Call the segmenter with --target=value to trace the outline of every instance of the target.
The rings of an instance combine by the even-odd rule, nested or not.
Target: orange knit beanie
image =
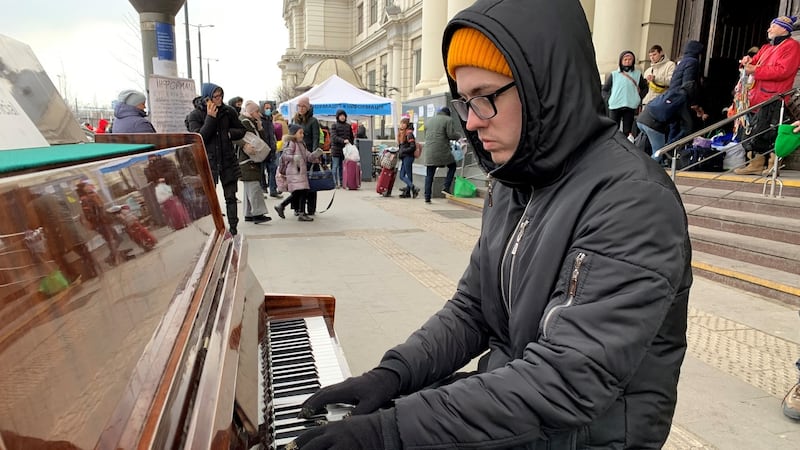
[[[455,69],[462,66],[469,66],[481,68],[513,78],[508,64],[503,56],[497,48],[484,34],[473,28],[465,27],[455,31],[451,39],[447,55],[447,72],[455,80]]]

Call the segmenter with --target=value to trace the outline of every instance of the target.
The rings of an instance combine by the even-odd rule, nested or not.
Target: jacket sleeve
[[[134,133],[155,133],[156,131],[154,127],[150,121],[143,119],[138,122],[134,130]]]
[[[669,87],[674,71],[676,66],[674,62],[669,62],[666,69],[664,79],[659,81],[661,82],[658,84],[662,84],[665,87]]]
[[[601,94],[605,102],[607,103],[609,98],[610,98],[611,92],[613,85],[612,79],[613,79],[611,71],[606,75],[606,79],[603,85],[601,90]]]
[[[456,127],[453,122],[453,120],[448,120],[447,123],[446,128],[446,132],[449,140],[457,140],[462,138],[463,137],[461,133]]]
[[[188,125],[188,131],[199,133],[202,137],[204,142],[208,147],[208,144],[213,138],[217,131],[218,126],[218,122],[217,118],[213,117],[198,110],[196,110],[189,114]]]
[[[649,87],[648,83],[644,76],[640,76],[638,85],[640,98],[644,98],[644,96],[648,93]]]
[[[690,260],[685,214],[674,191],[652,182],[630,181],[605,190],[588,203],[550,295],[550,302],[539,325],[539,336],[522,350],[522,355],[499,368],[434,389],[425,389],[396,400],[397,422],[403,444],[408,448],[451,448],[457,443],[483,448],[506,448],[528,444],[555,431],[578,429],[600,418],[627,388],[632,377],[643,367],[642,361],[654,345],[664,347],[664,358],[673,357],[672,339],[662,339],[661,333],[685,342],[685,320],[672,325],[669,312],[685,313],[686,278]],[[475,319],[479,302],[459,295],[412,336],[417,347],[402,350],[416,355],[405,360],[426,362],[406,370],[440,373],[480,348],[481,323]],[[651,395],[666,399],[671,395],[669,382],[652,388]],[[463,278],[478,276],[468,268]],[[677,384],[677,372],[657,376],[674,377]]]

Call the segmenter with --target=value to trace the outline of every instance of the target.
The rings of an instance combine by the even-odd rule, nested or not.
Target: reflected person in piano
[[[405,342],[389,350],[374,370],[320,390],[305,402],[300,417],[311,417],[335,402],[355,404],[352,417],[307,431],[292,443],[299,449],[502,448],[661,448],[668,436],[676,403],[678,377],[686,349],[686,314],[691,279],[690,248],[685,211],[674,185],[660,167],[616,132],[614,123],[605,116],[590,30],[579,0],[480,0],[451,19],[443,34],[443,56],[455,110],[481,165],[490,177],[479,240],[451,299]],[[477,372],[459,374],[459,370],[479,356]]]

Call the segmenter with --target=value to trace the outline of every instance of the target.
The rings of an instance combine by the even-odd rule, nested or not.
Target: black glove
[[[319,413],[324,412],[326,404],[342,403],[356,405],[351,414],[353,415],[368,414],[373,412],[388,403],[398,394],[400,387],[400,380],[398,375],[388,369],[376,368],[357,377],[351,377],[342,382],[321,389],[303,403],[301,411],[297,417],[307,419]]]
[[[398,449],[402,447],[395,419],[395,412],[393,408],[376,413],[351,417],[340,421],[312,429],[300,435],[286,447],[302,450],[363,450]]]

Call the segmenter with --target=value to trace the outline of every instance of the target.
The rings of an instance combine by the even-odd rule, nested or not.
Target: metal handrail
[[[654,157],[659,157],[672,151],[671,178],[675,181],[677,174],[677,159],[678,157],[676,149],[691,142],[694,138],[705,135],[722,127],[751,112],[776,101],[783,101],[784,98],[796,92],[800,92],[800,88],[793,88],[782,93],[776,94],[772,97],[756,105],[750,107],[733,115],[693,133],[663,147],[654,153]]]

